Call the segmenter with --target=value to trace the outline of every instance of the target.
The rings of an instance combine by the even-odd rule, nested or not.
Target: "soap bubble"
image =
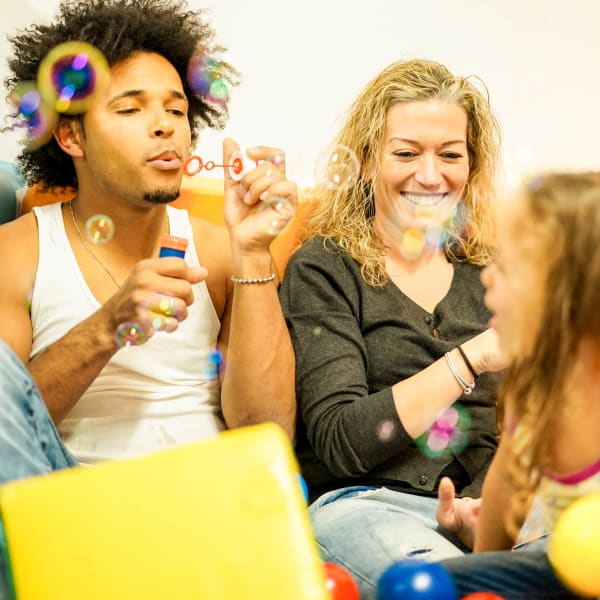
[[[120,325],[117,329],[115,335],[115,340],[119,348],[126,348],[130,346],[135,346],[140,345],[146,342],[148,338],[148,336],[144,330],[139,324],[132,322],[127,322]]]
[[[89,108],[94,99],[95,95],[107,86],[109,81],[109,65],[103,54],[95,47],[87,43],[79,41],[70,41],[55,46],[44,58],[40,64],[37,78],[38,88],[42,97],[47,105],[54,108],[58,113],[73,114],[83,113]]]
[[[114,234],[114,225],[111,218],[102,214],[96,214],[87,219],[85,226],[87,237],[95,244],[103,244],[109,242],[112,238]]]
[[[285,227],[294,216],[296,211],[292,203],[286,198],[274,196],[261,203],[260,209],[264,214],[268,215],[267,228],[267,233],[274,236],[278,235]]]
[[[188,63],[187,72],[187,77],[188,83],[194,94],[214,103],[223,104],[227,103],[229,96],[229,87],[223,75],[223,63],[210,53],[209,49],[202,47],[198,47],[193,53]]]
[[[431,427],[415,441],[427,456],[434,458],[444,457],[452,454],[456,454],[466,447],[468,440],[468,430],[471,423],[471,419],[467,410],[461,404],[456,403],[439,413],[435,421]]]
[[[345,189],[355,184],[358,178],[360,171],[360,163],[355,153],[349,148],[343,145],[336,145],[331,151],[323,156],[317,165],[316,169],[317,175],[317,183],[323,185],[329,189]]]
[[[52,134],[58,120],[58,114],[44,103],[35,83],[31,81],[18,83],[10,92],[7,99],[14,109],[14,116],[16,122],[12,129],[24,128],[27,138],[24,142],[30,150],[43,145],[52,138]]]

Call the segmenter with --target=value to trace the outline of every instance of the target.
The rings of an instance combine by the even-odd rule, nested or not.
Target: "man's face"
[[[138,53],[112,67],[110,83],[106,91],[98,97],[84,117],[84,134],[81,140],[82,156],[75,159],[80,189],[127,200],[139,204],[170,202],[178,196],[183,170],[183,163],[190,152],[191,134],[187,116],[188,104],[179,75],[171,64],[163,57],[154,53]]]

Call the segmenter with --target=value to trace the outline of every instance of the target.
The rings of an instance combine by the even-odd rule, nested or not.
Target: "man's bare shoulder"
[[[39,248],[37,222],[35,217],[32,213],[28,213],[10,222],[0,225],[0,254],[3,264],[15,260],[25,266],[32,261],[34,270],[36,268]]]
[[[4,323],[1,334],[2,339],[10,346],[24,362],[28,360],[31,348],[31,322],[29,312],[29,305],[37,271],[39,248],[37,229],[37,222],[33,214],[29,213],[17,219],[0,226],[0,255],[2,262],[2,269],[0,269],[0,312],[4,318]]]

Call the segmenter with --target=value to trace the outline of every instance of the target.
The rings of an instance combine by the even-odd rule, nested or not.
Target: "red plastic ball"
[[[325,562],[324,566],[326,578],[326,588],[330,593],[333,600],[360,600],[360,595],[358,585],[348,571],[338,565],[333,563]]]
[[[475,592],[461,598],[461,600],[505,600],[504,597],[494,593],[481,591],[483,592]]]

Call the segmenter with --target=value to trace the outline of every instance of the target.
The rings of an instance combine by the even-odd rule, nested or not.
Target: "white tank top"
[[[63,442],[81,463],[92,463],[100,460],[136,456],[150,451],[196,441],[212,436],[225,428],[220,409],[220,388],[211,356],[221,326],[205,282],[193,285],[195,300],[188,308],[189,316],[174,333],[158,332],[145,344],[123,348],[116,353],[58,427]],[[60,203],[33,208],[37,220],[39,233],[39,262],[31,301],[31,315],[33,334],[32,359],[63,336],[74,326],[99,309],[100,305],[89,289],[79,268],[65,232]],[[190,265],[199,266],[188,212],[167,206],[172,235],[189,239],[186,260]],[[77,362],[77,355],[63,359]]]

